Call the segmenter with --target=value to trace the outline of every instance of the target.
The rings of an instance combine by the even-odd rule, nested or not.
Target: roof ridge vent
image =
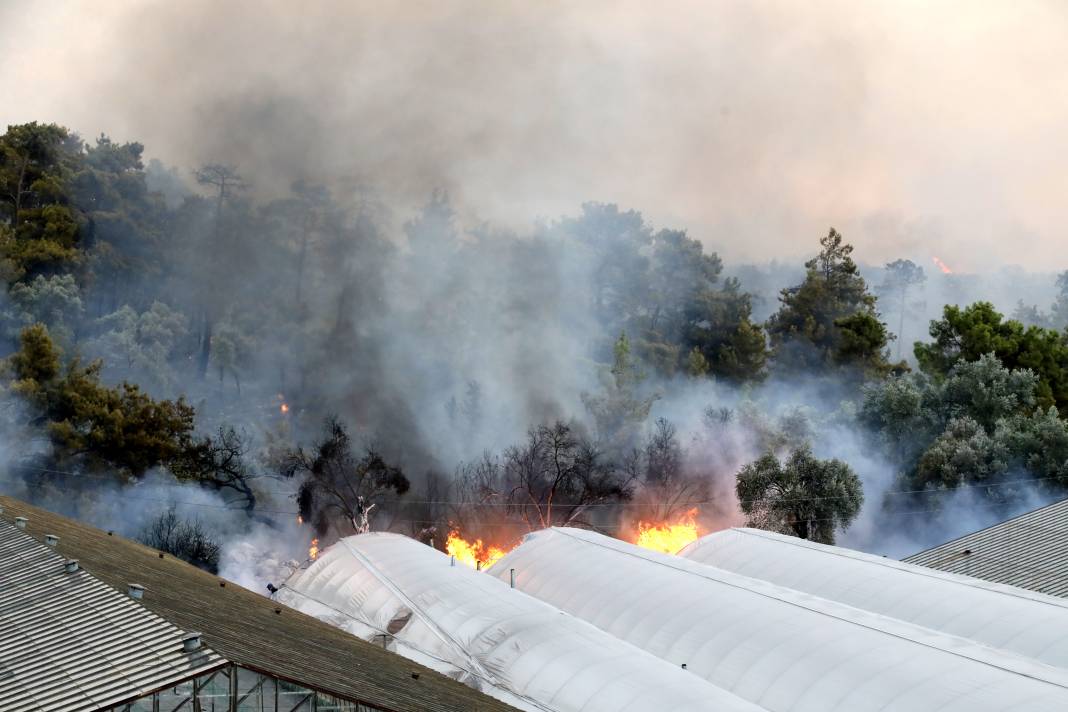
[[[15,517],[14,521],[16,526],[20,529],[25,530],[28,520],[26,517],[18,516],[20,517]]]
[[[128,596],[133,599],[138,600],[142,599],[144,594],[144,588],[142,585],[135,583],[129,583],[127,591]]]
[[[68,573],[76,573],[79,569],[79,563],[77,559],[70,559],[64,562],[64,570]]]
[[[185,652],[193,652],[201,648],[201,632],[189,632],[182,638],[183,650]]]
[[[45,534],[45,543],[50,546],[55,547],[57,546],[59,539],[58,535],[52,534]]]

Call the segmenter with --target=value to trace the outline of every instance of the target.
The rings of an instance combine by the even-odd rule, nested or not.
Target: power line
[[[890,490],[883,492],[881,496],[926,495],[951,495],[962,490],[988,489],[1053,481],[1059,481],[1064,478],[1050,476],[1038,478],[1025,478],[991,483],[975,484],[963,484],[951,489],[934,489]],[[500,502],[453,500],[419,500],[403,498],[399,499],[380,500],[380,504],[415,505],[455,505],[465,507],[523,507],[531,505]],[[105,480],[121,484],[114,476],[90,473],[83,473],[13,464],[12,469],[82,478]],[[650,505],[692,506],[707,504],[721,504],[725,501],[721,499],[705,499],[682,502],[672,501],[643,501],[638,504]],[[829,501],[847,499],[852,499],[849,495],[818,496],[789,498],[793,502]],[[619,507],[621,502],[595,502],[583,504],[568,504],[556,505],[563,507],[581,507],[585,509],[596,507]],[[259,493],[294,496],[297,492],[290,490],[259,489]],[[738,504],[756,504],[765,500],[736,500]],[[258,479],[267,475],[257,475],[249,479]]]
[[[200,502],[188,502],[124,494],[122,499],[135,501],[156,503],[173,506],[195,507],[246,512],[245,508],[221,504],[215,504]],[[975,552],[966,557],[972,560],[986,560],[1010,567],[1017,571],[1023,570],[1028,572],[1045,574],[1062,578],[1068,577],[1064,574],[1018,562],[1012,562],[992,556]],[[919,509],[884,512],[883,516],[892,519],[924,515],[942,511],[939,506]],[[618,523],[593,526],[594,531],[613,532],[618,534],[621,530],[634,531],[633,525]],[[390,522],[394,524],[430,525],[441,524],[440,520],[427,520],[399,517],[393,517]],[[1068,535],[1068,529],[1057,529],[1021,523],[1020,527],[1040,532]],[[295,517],[299,515],[298,511],[255,509],[260,513]],[[988,502],[972,504],[972,508],[985,508],[1000,507],[1001,503]],[[808,523],[837,522],[837,517],[805,519]],[[504,523],[490,526],[504,527]],[[557,525],[567,525],[566,521]],[[1001,538],[1007,538],[1007,533]]]
[[[245,512],[245,507],[236,507],[228,505],[199,502],[186,502],[170,499],[140,497],[123,493],[123,500],[141,501],[187,507],[196,507]],[[883,516],[893,518],[933,513],[942,511],[941,507],[934,507],[904,511],[900,510],[883,513]],[[394,517],[390,520],[395,523],[402,523],[432,525],[441,523],[440,520],[430,520],[399,517]],[[596,525],[594,529],[607,531],[634,528],[630,525],[617,523],[613,524]],[[281,510],[270,510],[256,508],[256,512],[267,514],[294,516],[299,516],[299,511]],[[814,523],[837,521],[839,517],[826,517],[822,518],[807,518],[803,521]],[[988,502],[971,505],[976,508],[1001,507],[1001,503]],[[567,525],[567,521],[556,525]]]

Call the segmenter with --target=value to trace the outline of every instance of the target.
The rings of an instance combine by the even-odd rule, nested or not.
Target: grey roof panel
[[[905,558],[906,562],[1062,597],[1068,597],[1068,499],[1059,501]]]
[[[0,494],[0,520],[10,523],[17,516],[28,517],[26,533],[41,541],[50,533],[59,536],[57,551],[64,556],[78,558],[85,569],[124,598],[129,581],[145,585],[141,606],[182,629],[203,632],[203,643],[234,664],[371,707],[396,712],[503,712],[514,708],[450,678],[279,603],[109,531],[104,531]],[[0,712],[9,712],[1,701]],[[0,687],[5,676],[0,668]]]
[[[226,664],[227,660],[205,645],[192,652],[184,652],[182,640],[186,633],[80,568],[68,573],[63,555],[7,522],[0,520],[0,710],[7,712],[50,712],[96,710],[135,698]]]

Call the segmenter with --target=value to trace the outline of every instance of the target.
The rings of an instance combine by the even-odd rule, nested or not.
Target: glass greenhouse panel
[[[240,667],[230,666],[180,683],[130,703],[111,708],[108,712],[382,712],[379,708],[345,700],[308,688]]]

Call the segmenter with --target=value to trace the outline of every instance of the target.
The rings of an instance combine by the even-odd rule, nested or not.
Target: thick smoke
[[[1059,192],[1065,109],[1055,98],[1065,95],[1065,8],[1055,1],[1009,6],[953,2],[920,8],[898,3],[649,3],[477,2],[325,2],[296,10],[285,2],[102,2],[87,6],[14,1],[0,8],[2,123],[54,119],[91,135],[104,130],[120,140],[141,140],[165,162],[186,167],[217,160],[240,164],[266,194],[277,194],[299,177],[350,185],[374,185],[406,212],[434,188],[446,187],[461,210],[516,228],[573,210],[576,201],[592,199],[643,207],[657,223],[683,225],[729,260],[797,259],[806,252],[810,237],[835,224],[875,264],[902,256],[935,254],[960,271],[976,271],[1015,262],[1036,270],[1068,255],[1059,231],[1067,216]]]

